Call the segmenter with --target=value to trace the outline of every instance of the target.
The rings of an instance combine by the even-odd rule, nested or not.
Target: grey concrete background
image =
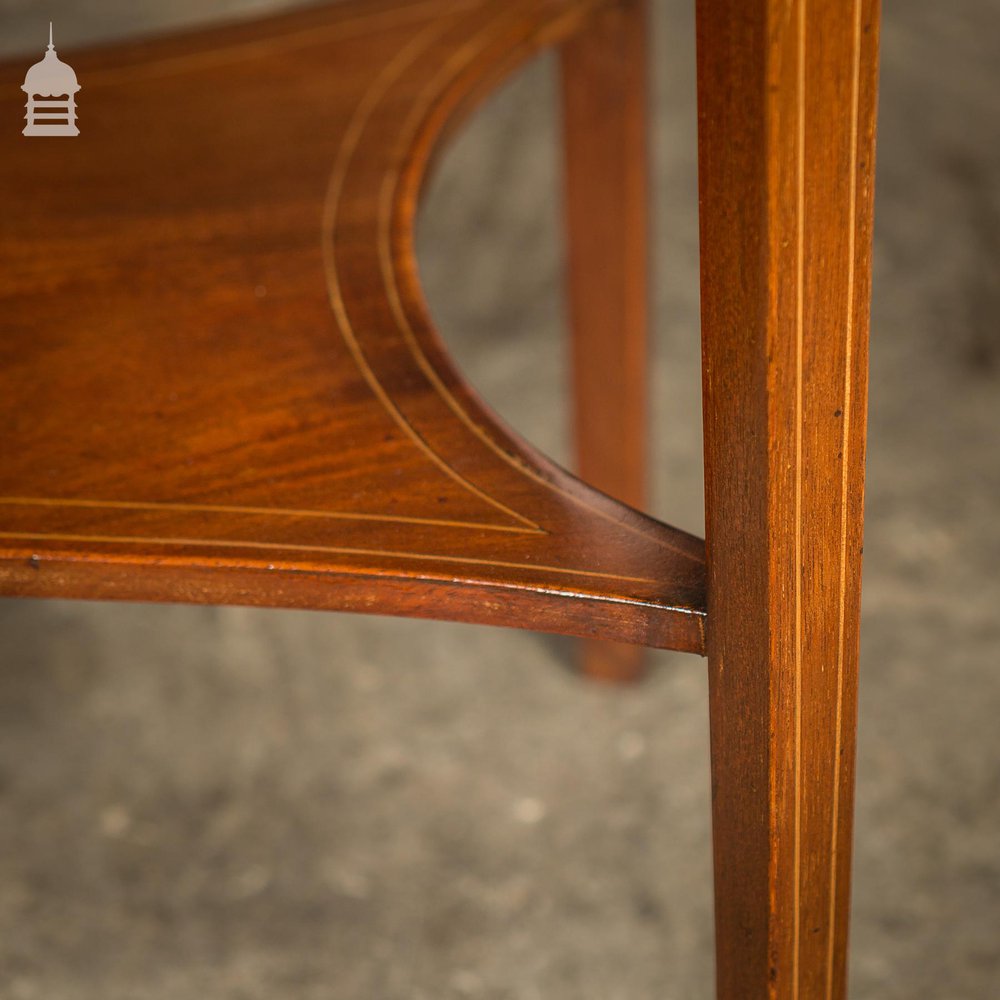
[[[712,995],[706,695],[701,661],[659,653],[649,680],[636,690],[611,691],[580,684],[568,671],[570,644],[538,635],[453,625],[307,613],[6,601],[0,609],[0,999],[74,1000],[536,998],[579,1000],[702,1000]],[[989,0],[887,2],[884,17],[854,917],[851,986],[855,998],[985,1000],[1000,996],[1000,294],[1000,60],[997,7]],[[444,332],[476,385],[525,435],[558,456],[567,456],[552,61],[540,60],[491,101],[443,159],[420,231],[420,258],[428,294]],[[692,15],[688,1],[656,0],[656,323],[654,512],[696,531],[701,524]],[[51,16],[64,54],[84,41],[276,5],[242,0],[0,1],[0,45],[6,53],[40,49]]]

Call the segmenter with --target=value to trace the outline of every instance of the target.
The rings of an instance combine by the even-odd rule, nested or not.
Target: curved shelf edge
[[[518,628],[582,638],[597,638],[705,655],[705,611],[685,607],[672,609],[583,592],[502,585],[493,581],[464,578],[405,577],[387,572],[333,571],[326,567],[255,563],[245,560],[203,562],[165,556],[139,563],[124,552],[83,553],[36,546],[16,551],[5,545],[0,551],[0,596],[9,597],[223,605],[375,614]]]
[[[383,323],[372,323],[370,289],[353,299],[330,287],[339,329],[358,329],[353,358],[376,394],[383,390],[402,427],[459,485],[491,505],[501,522],[492,526],[491,550],[481,538],[467,555],[438,528],[421,529],[441,542],[433,556],[387,544],[399,535],[385,530],[379,547],[292,544],[278,531],[259,544],[217,534],[202,540],[178,529],[170,535],[75,533],[58,527],[33,533],[0,516],[0,595],[225,604],[390,614],[519,627],[703,653],[705,616],[704,543],[612,500],[573,477],[512,432],[459,375],[433,325],[419,284],[413,249],[413,222],[428,164],[460,117],[536,50],[565,38],[601,0],[556,3],[484,1],[428,8],[425,32],[438,46],[404,45],[412,59],[393,59],[395,79],[386,79],[362,119],[356,106],[345,133],[358,146],[374,135],[360,167],[342,142],[323,206],[322,246],[328,282],[340,282],[338,254],[368,253],[382,284]],[[460,40],[473,26],[478,43],[467,39],[453,61],[437,66],[450,33]],[[316,9],[274,19],[302,32],[318,17]],[[354,192],[348,213],[341,215],[340,190],[370,182],[378,186],[366,195]],[[428,390],[394,394],[381,388],[382,375]],[[174,60],[188,59],[183,40],[170,51]],[[385,170],[371,172],[372,154],[386,158]],[[257,514],[242,511],[254,531],[262,531]],[[458,471],[468,453],[477,459],[468,474]],[[251,32],[244,46],[258,45]],[[592,561],[581,566],[580,551]]]

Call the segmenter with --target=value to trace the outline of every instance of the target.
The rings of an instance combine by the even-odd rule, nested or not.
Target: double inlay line
[[[341,196],[364,130],[392,87],[470,8],[491,10],[484,27],[474,38],[463,43],[423,89],[396,144],[402,163],[385,172],[377,208],[377,243],[388,297],[406,346],[438,395],[485,444],[522,474],[627,531],[641,535],[698,563],[703,558],[622,519],[621,511],[607,511],[555,483],[508,452],[461,406],[423,351],[400,299],[391,246],[391,212],[398,198],[410,196],[409,188],[401,191],[402,181],[428,113],[484,51],[501,38],[505,25],[515,23],[505,5],[495,4],[496,14],[481,0],[463,0],[457,3],[415,3],[394,14],[389,10],[313,31],[297,31],[275,38],[238,43],[223,49],[163,59],[142,66],[114,68],[96,75],[100,84],[131,78],[190,72],[365,31],[432,15],[435,19],[418,27],[360,97],[340,144],[323,203],[321,241],[331,307],[351,356],[376,398],[426,457],[465,489],[515,521],[514,525],[486,524],[348,513],[216,505],[13,497],[0,499],[8,504],[123,509],[138,511],[170,510],[364,520],[383,520],[529,534],[548,534],[540,525],[485,492],[456,470],[434,450],[383,387],[352,326],[340,289],[335,257],[335,239]],[[425,560],[438,558],[452,562],[539,570],[543,572],[653,584],[652,578],[525,563],[312,545],[248,543],[246,548],[266,548]],[[510,48],[514,58],[527,53],[535,44],[567,35],[591,9],[607,0],[587,0],[548,17],[542,33]],[[79,541],[238,546],[237,541],[188,538],[134,538],[122,536],[88,536],[0,532],[0,537]]]
[[[854,359],[855,279],[857,228],[857,187],[862,27],[862,0],[854,0],[851,81],[851,106],[848,163],[849,176],[847,246],[846,311],[844,322],[844,373],[841,414],[840,545],[838,599],[836,685],[830,843],[829,889],[825,993],[827,1000],[833,1000],[834,986],[838,881],[838,853],[845,660],[850,445],[852,413],[852,379]],[[798,1000],[800,993],[802,841],[802,757],[803,619],[802,582],[804,569],[802,555],[803,416],[805,276],[805,220],[807,0],[800,0],[797,12],[797,135],[796,168],[797,177],[796,244],[795,526],[794,639],[795,714],[794,723],[794,848],[792,998]]]
[[[88,74],[89,85],[98,86],[200,71],[285,51],[314,46],[404,25],[410,22],[433,18],[396,56],[385,70],[390,70],[414,48],[422,49],[425,35],[439,33],[455,22],[443,16],[482,6],[484,0],[421,0],[402,8],[392,7],[337,21],[332,24],[224,46],[199,53],[155,59],[140,65],[100,69]],[[517,522],[513,525],[484,522],[339,511],[327,511],[257,507],[244,505],[200,504],[30,497],[0,497],[0,504],[10,505],[117,509],[139,511],[161,510],[182,512],[229,513],[386,522],[515,533],[546,534],[540,526],[482,493],[439,459],[408,424],[404,429],[422,450],[454,480]],[[362,103],[371,96],[376,99],[382,94],[372,94],[373,87],[364,96]],[[382,402],[392,415],[391,403]],[[363,358],[359,367],[365,372]]]
[[[430,461],[449,477],[481,500],[515,520],[527,530],[542,533],[540,526],[484,492],[448,464],[428,443],[423,436],[412,424],[386,390],[367,358],[351,323],[341,290],[335,255],[336,224],[342,195],[348,172],[362,134],[379,103],[389,89],[410,65],[455,22],[446,19],[432,22],[413,36],[393,57],[380,72],[357,105],[340,145],[323,204],[321,240],[329,300],[344,340],[356,365],[375,396],[400,428]]]
[[[622,521],[618,512],[610,513],[596,506],[543,475],[501,445],[489,431],[474,419],[449,388],[422,348],[401,297],[398,272],[392,245],[392,210],[398,204],[414,205],[417,200],[420,171],[411,175],[409,186],[401,191],[404,180],[403,170],[385,173],[379,197],[378,243],[383,283],[399,331],[414,360],[437,394],[459,420],[495,455],[522,475],[599,517],[694,562],[703,561],[702,555],[689,552],[642,528]],[[401,132],[403,149],[412,149],[433,105],[497,36],[496,25],[492,25],[455,54],[425,88],[416,102]],[[607,0],[590,0],[575,7],[548,24],[549,34],[558,37],[566,33],[590,8],[599,6]],[[404,259],[414,260],[412,239],[408,240]],[[412,235],[412,226],[407,226],[407,232]]]
[[[337,219],[344,185],[362,134],[395,80],[444,32],[431,27],[413,38],[385,69],[361,101],[345,135],[329,184],[323,210],[323,250],[331,305],[355,363],[380,401],[396,422],[436,465],[474,494],[537,532],[543,529],[461,476],[435,451],[384,389],[352,326],[340,288],[335,255]],[[439,397],[464,425],[502,461],[533,481],[599,517],[694,562],[703,562],[703,555],[685,550],[654,534],[621,519],[620,512],[606,512],[528,466],[500,444],[468,412],[454,396],[420,344],[400,296],[397,271],[392,244],[392,210],[399,200],[404,171],[400,167],[385,172],[379,192],[377,242],[384,287],[401,338],[419,369]],[[453,54],[427,84],[415,102],[400,132],[399,149],[411,151],[432,107],[491,44],[495,42],[509,13],[505,12],[490,20],[486,27]],[[548,22],[548,34],[557,37],[567,32],[590,8],[605,0],[591,0]],[[406,190],[403,195],[415,197],[416,191]]]
[[[170,76],[235,64],[281,52],[309,48],[392,29],[440,15],[444,11],[451,12],[482,5],[483,0],[418,0],[403,7],[391,7],[346,18],[324,25],[318,25],[261,38],[214,47],[206,51],[154,59],[139,64],[95,69],[87,73],[87,87],[119,85],[145,79]]]

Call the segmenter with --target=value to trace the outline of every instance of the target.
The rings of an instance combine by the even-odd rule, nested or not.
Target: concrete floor
[[[264,1000],[408,1000],[458,998],[577,1000],[704,1000],[713,994],[706,696],[702,661],[660,653],[644,686],[615,692],[582,684],[568,672],[571,644],[539,635],[444,624],[307,613],[5,601],[0,604],[0,990],[2,1000]],[[884,29],[851,996],[881,1000],[989,1000],[1000,995],[1000,208],[1000,79],[996,8],[987,0],[886,4]],[[477,387],[529,438],[558,456],[567,456],[551,61],[532,65],[488,105],[443,159],[421,227],[420,256],[429,298],[447,338]],[[701,529],[692,4],[654,0],[657,10],[655,492],[654,512],[693,530]],[[29,0],[0,0],[0,44],[5,52],[38,51],[50,15],[64,53],[85,40],[274,3],[137,0],[52,1],[43,13]]]

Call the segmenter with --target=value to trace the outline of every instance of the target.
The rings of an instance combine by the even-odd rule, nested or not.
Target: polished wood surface
[[[857,679],[878,12],[875,0],[698,0],[699,138],[709,619],[708,623],[719,998],[833,999],[845,996]]]
[[[0,588],[3,594],[253,604],[394,613],[513,625],[700,652],[704,640],[704,543],[611,500],[554,465],[505,428],[454,370],[426,312],[414,261],[411,232],[422,180],[441,138],[484,93],[539,47],[563,41],[586,26],[605,4],[591,0],[423,0],[376,2],[329,6],[152,41],[60,54],[78,73],[79,138],[30,139],[9,128],[0,137]],[[20,83],[29,60],[0,67],[0,118],[22,118]]]
[[[647,104],[647,13],[645,0],[630,0],[601,10],[561,47],[561,67],[570,324],[573,382],[573,425],[579,475],[588,483],[639,510],[646,504],[647,455],[648,193]],[[582,668],[589,677],[615,682],[638,679],[643,661],[642,647],[591,639],[582,644]]]
[[[0,594],[184,601],[356,610],[504,624],[709,654],[718,977],[720,999],[837,1000],[845,995],[861,556],[878,0],[698,0],[699,124],[707,544],[636,512],[643,499],[646,319],[643,7],[638,0],[377,0],[331,6],[149,42],[65,55],[80,79],[78,139],[27,139],[8,129],[0,142]],[[421,297],[411,238],[422,182],[442,138],[487,91],[539,47],[562,43],[578,460],[586,485],[539,454],[490,412],[451,364]],[[0,119],[18,121],[24,61],[0,68]],[[593,645],[595,672],[626,674],[636,661]]]

